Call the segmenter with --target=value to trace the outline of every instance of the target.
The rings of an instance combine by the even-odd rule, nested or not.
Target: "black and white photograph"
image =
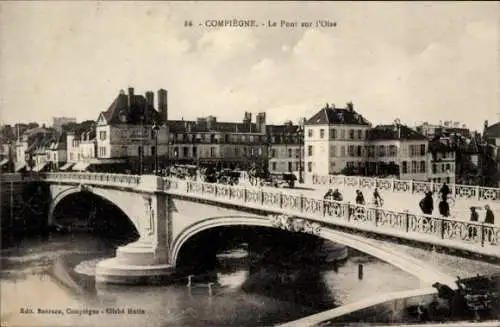
[[[0,1],[0,325],[8,327],[324,327],[393,326],[500,327],[500,1],[344,1]]]

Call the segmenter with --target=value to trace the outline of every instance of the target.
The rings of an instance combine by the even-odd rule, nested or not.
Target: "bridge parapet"
[[[61,173],[58,172],[54,173],[45,173],[39,174],[39,179],[48,182],[58,182],[77,183],[97,185],[107,185],[127,187],[138,188],[141,184],[141,176],[136,175],[101,173]]]
[[[306,218],[327,224],[350,228],[360,231],[376,233],[394,237],[432,244],[440,246],[500,257],[500,228],[493,225],[477,222],[462,221],[422,214],[416,214],[405,211],[388,210],[367,206],[288,194],[278,191],[270,191],[260,188],[249,188],[166,178],[162,188],[165,192],[239,206]]]
[[[437,193],[443,184],[423,181],[388,179],[353,176],[333,175],[312,175],[312,181],[314,185],[323,185],[335,187],[346,186],[356,188],[367,188],[372,189],[376,187],[383,191],[414,194],[423,194],[427,189]],[[500,188],[494,188],[457,184],[448,184],[452,195],[457,199],[468,199],[484,201],[496,201],[500,202]]]

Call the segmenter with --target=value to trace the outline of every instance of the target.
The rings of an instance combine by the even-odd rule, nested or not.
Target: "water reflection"
[[[337,267],[337,272],[332,268],[321,267],[312,260],[294,260],[287,252],[268,251],[276,256],[250,252],[247,245],[234,247],[218,253],[215,268],[195,276],[194,285],[187,288],[187,276],[182,276],[173,284],[147,287],[121,286],[95,284],[93,277],[96,263],[102,258],[113,256],[116,246],[103,239],[84,235],[60,235],[45,239],[24,240],[18,247],[2,251],[1,292],[2,299],[10,299],[1,303],[2,319],[14,325],[59,326],[67,325],[88,326],[245,326],[270,325],[295,319],[378,293],[418,287],[418,280],[389,265],[352,251],[349,259]],[[32,316],[19,314],[20,308],[28,306],[32,308],[45,308],[49,305],[53,308],[78,310],[95,308],[99,314],[65,314],[60,317],[41,315]],[[357,280],[357,266],[361,261],[365,266],[365,280]],[[111,309],[137,309],[136,313],[113,314]],[[210,281],[214,283],[210,293],[207,285]]]

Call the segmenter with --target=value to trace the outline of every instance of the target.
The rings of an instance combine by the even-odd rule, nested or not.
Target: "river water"
[[[1,250],[1,314],[2,326],[196,326],[267,326],[292,320],[382,293],[418,288],[420,284],[416,278],[386,263],[355,251],[350,251],[348,259],[336,267],[310,267],[306,269],[280,271],[276,266],[263,266],[256,269],[249,269],[248,251],[241,247],[235,247],[218,255],[218,264],[216,269],[217,283],[210,292],[206,284],[196,284],[189,289],[186,285],[187,278],[182,278],[168,285],[154,286],[116,286],[95,285],[93,278],[95,265],[100,259],[113,256],[115,246],[106,239],[88,235],[53,235],[48,237],[26,238],[14,247]],[[358,280],[358,263],[364,264],[364,279]],[[39,309],[49,310],[41,313]]]

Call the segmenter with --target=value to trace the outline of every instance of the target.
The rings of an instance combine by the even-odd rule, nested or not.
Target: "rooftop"
[[[379,125],[369,130],[367,136],[369,140],[426,140],[427,138],[422,134],[408,127],[408,126],[397,123],[387,125]]]
[[[335,124],[348,125],[360,125],[369,126],[371,123],[353,109],[353,104],[349,102],[346,108],[337,108],[333,105],[331,106],[328,104],[320,110],[305,122],[306,125],[331,125]]]

